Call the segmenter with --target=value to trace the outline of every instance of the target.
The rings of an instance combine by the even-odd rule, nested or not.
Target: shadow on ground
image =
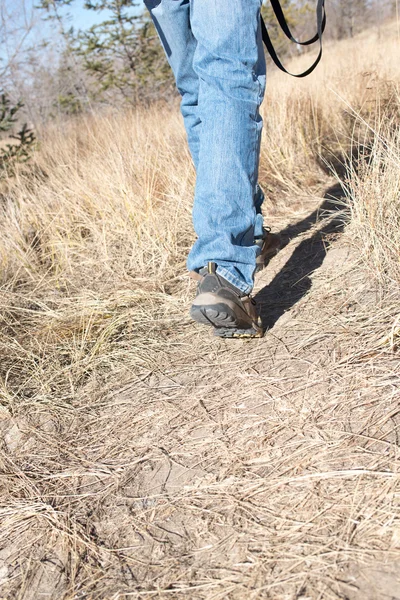
[[[296,304],[309,290],[312,284],[311,277],[312,273],[322,265],[330,245],[343,231],[348,215],[344,201],[344,192],[341,185],[337,184],[326,191],[322,204],[314,211],[304,219],[295,224],[290,225],[280,232],[282,243],[281,249],[287,245],[292,239],[306,232],[318,223],[326,219],[326,224],[310,237],[300,243],[282,269],[269,284],[259,291],[255,297],[259,307],[264,330],[271,329],[282,315]]]

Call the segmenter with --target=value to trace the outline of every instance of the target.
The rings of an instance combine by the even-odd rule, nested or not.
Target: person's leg
[[[257,256],[261,250],[254,240],[256,230],[261,226],[255,203],[262,122],[259,112],[265,89],[266,69],[261,37],[260,20],[261,0],[191,0],[191,28],[197,43],[193,65],[199,80],[198,114],[201,122],[200,145],[193,219],[198,239],[188,257],[188,269],[198,271],[210,262],[217,263],[217,273],[244,293],[249,293],[252,288]]]
[[[256,186],[255,192],[254,201],[256,212],[256,214],[261,214],[262,210],[262,206],[264,202],[265,198],[264,193],[262,189],[258,183]]]
[[[158,33],[170,65],[173,71],[177,87],[182,97],[181,110],[184,120],[189,146],[195,167],[197,168],[199,149],[199,133],[201,124],[198,113],[198,102],[199,80],[193,68],[193,59],[197,44],[190,27],[190,0],[144,0]]]

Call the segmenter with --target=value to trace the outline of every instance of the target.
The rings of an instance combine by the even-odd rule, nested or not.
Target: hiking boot
[[[192,277],[198,280],[197,294],[190,311],[190,315],[196,322],[206,325],[212,325],[215,329],[214,334],[220,337],[238,338],[249,337],[262,337],[263,333],[255,302],[250,296],[244,294],[229,282],[216,273],[216,263],[209,262],[206,270],[202,269],[199,273],[192,273]]]
[[[263,228],[263,237],[256,239],[256,244],[261,247],[261,251],[260,255],[256,258],[256,272],[258,272],[265,268],[272,257],[276,255],[280,248],[281,244],[281,237],[277,234],[271,233],[270,228]]]

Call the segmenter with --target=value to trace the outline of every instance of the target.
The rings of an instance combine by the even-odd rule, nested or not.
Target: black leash
[[[326,21],[325,0],[317,0],[317,33],[311,39],[301,42],[295,39],[291,32],[279,2],[279,0],[270,0],[274,12],[280,26],[288,39],[297,44],[303,46],[307,46],[319,41],[320,48],[318,56],[313,65],[304,72],[300,74],[292,74],[285,68],[276,53],[267,30],[264,20],[261,17],[261,25],[263,41],[271,57],[275,63],[281,70],[290,75],[300,78],[305,77],[314,71],[314,70],[319,63],[322,57],[322,36],[326,26]]]

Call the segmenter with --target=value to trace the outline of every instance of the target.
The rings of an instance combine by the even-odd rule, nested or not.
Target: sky
[[[77,29],[84,29],[89,27],[97,23],[100,19],[104,19],[107,14],[105,10],[101,13],[96,13],[93,11],[88,10],[83,7],[83,1],[79,0],[75,0],[75,2],[71,6],[67,7],[64,10],[60,11],[70,16],[69,22]]]
[[[0,73],[2,72],[3,66],[9,64],[18,51],[19,55],[30,47],[40,48],[43,42],[58,39],[53,34],[55,29],[59,29],[53,21],[46,21],[41,18],[45,16],[45,11],[33,8],[38,4],[40,0],[0,0],[3,19],[0,23]],[[64,22],[64,26],[73,26],[75,30],[88,28],[95,24],[100,22],[107,18],[107,11],[96,12],[84,8],[84,0],[73,0],[71,5],[60,10],[68,19]],[[144,11],[143,0],[133,0],[132,12],[138,14]]]
[[[69,23],[77,29],[85,29],[100,21],[104,20],[107,16],[107,11],[103,11],[99,13],[84,8],[84,0],[73,0],[72,4],[59,10],[65,15],[69,14],[70,18]],[[13,13],[13,14],[22,13],[22,8],[24,4],[28,12],[36,5],[37,5],[39,0],[3,0],[7,10]],[[138,5],[138,6],[132,8],[132,13],[140,14],[144,8],[143,0],[134,0],[134,3]],[[37,14],[40,14],[38,10]]]
[[[71,16],[71,24],[78,29],[84,29],[89,27],[106,18],[107,16],[107,11],[103,11],[99,13],[85,9],[84,6],[84,0],[74,0],[71,6],[67,7],[63,12]],[[142,11],[144,6],[142,1],[138,1],[138,6],[132,9],[132,13],[140,14]]]

